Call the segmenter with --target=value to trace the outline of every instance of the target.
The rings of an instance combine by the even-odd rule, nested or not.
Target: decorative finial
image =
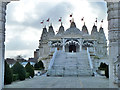
[[[74,22],[74,18],[72,18],[71,22]]]
[[[46,28],[46,25],[43,27]]]
[[[85,23],[84,21],[84,25],[85,27]]]
[[[49,25],[52,26],[52,23]]]
[[[95,21],[96,25],[97,27],[97,17]]]
[[[61,21],[61,25],[62,27],[62,23]]]

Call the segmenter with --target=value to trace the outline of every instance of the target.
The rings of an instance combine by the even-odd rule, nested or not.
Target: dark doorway
[[[108,65],[105,63],[101,63],[100,66],[99,68],[98,66],[99,70],[104,70],[105,71],[105,75],[108,79],[109,77],[109,65]]]
[[[69,52],[73,52],[71,51],[76,52],[76,46],[74,45],[70,45],[69,48]]]

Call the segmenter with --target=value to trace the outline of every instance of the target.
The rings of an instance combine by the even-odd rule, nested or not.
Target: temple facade
[[[59,30],[57,34],[55,36],[55,33],[52,25],[49,26],[48,30],[48,32],[46,27],[43,28],[43,29],[40,41],[39,42],[40,57],[44,57],[50,53],[51,52],[55,50],[56,47],[58,49],[56,50],[61,50],[65,52],[72,52],[76,53],[81,51],[83,50],[87,50],[87,46],[90,50],[90,52],[94,54],[95,55],[96,55],[101,58],[107,56],[107,42],[106,37],[104,31],[104,30],[101,26],[98,32],[97,27],[98,26],[94,25],[93,26],[91,33],[90,35],[87,28],[88,27],[84,24],[81,30],[76,27],[75,21],[71,22],[70,28],[69,28],[66,30],[64,30],[64,27],[61,22],[61,27],[60,25]]]
[[[39,42],[40,59],[38,60],[41,60],[44,62],[45,68],[47,70],[52,68],[53,67],[63,67],[58,71],[62,70],[67,67],[76,67],[82,68],[82,67],[78,62],[82,62],[87,65],[88,64],[89,66],[90,67],[85,69],[91,69],[92,72],[89,73],[95,73],[93,72],[99,69],[98,68],[100,64],[101,61],[107,62],[107,40],[104,31],[104,30],[101,26],[98,31],[97,28],[98,27],[94,24],[92,28],[91,34],[89,34],[87,27],[85,24],[83,25],[82,30],[78,29],[73,19],[71,23],[70,22],[70,27],[66,30],[65,30],[63,25],[61,22],[61,27],[60,25],[59,30],[55,36],[55,33],[52,24],[49,26],[48,31],[46,27],[43,28],[42,34],[40,39]],[[55,53],[55,49],[57,49],[57,54],[59,54],[59,57],[55,56],[53,56],[57,58],[54,58],[53,62],[52,62],[51,58],[48,58],[48,57],[52,52],[53,54]],[[64,63],[71,63],[65,67]],[[61,59],[61,62],[58,62],[56,61],[60,59]],[[74,65],[72,65],[72,61],[74,63],[76,62],[76,64]],[[45,62],[45,61],[45,57],[48,61],[49,62]],[[74,61],[75,60],[74,58],[77,58],[78,61]],[[60,71],[59,74],[62,73],[64,71]],[[65,59],[67,58],[70,58],[69,60]],[[52,63],[54,64],[50,65],[51,61]],[[64,66],[60,66],[61,63]],[[74,59],[70,61],[71,58],[72,58]],[[98,59],[100,60],[96,60],[96,58]],[[52,73],[54,73],[53,71],[52,69]],[[70,56],[73,55],[73,57]],[[74,72],[73,76],[75,74]],[[56,72],[59,70],[55,71]],[[86,62],[85,60],[86,58]],[[62,61],[63,59],[63,63]],[[75,68],[74,69],[75,72]],[[83,68],[82,70],[84,70]],[[81,75],[80,73],[79,75]],[[86,75],[85,73],[84,75]],[[89,74],[91,75],[93,74]],[[56,62],[58,63],[55,63]],[[58,75],[58,72],[57,74]]]

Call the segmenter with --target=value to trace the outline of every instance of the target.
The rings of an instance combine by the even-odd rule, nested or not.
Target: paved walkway
[[[109,79],[107,79],[104,77],[50,77],[40,76],[36,76],[38,77],[34,77],[33,79],[28,79],[24,81],[20,81],[14,82],[10,85],[5,85],[5,88],[116,88],[118,87],[114,85],[110,86],[112,85],[109,86]]]

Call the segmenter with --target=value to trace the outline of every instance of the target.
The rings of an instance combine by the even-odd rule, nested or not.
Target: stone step
[[[53,65],[51,69],[51,70],[48,71],[48,74],[51,76],[73,76],[88,75],[92,75],[91,68],[90,70],[90,65],[88,60],[87,51],[81,51],[83,52],[76,53],[72,53],[58,52],[57,56],[56,57]]]

